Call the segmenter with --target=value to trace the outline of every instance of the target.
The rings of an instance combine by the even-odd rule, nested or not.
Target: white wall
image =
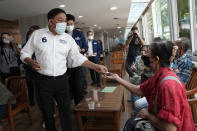
[[[19,19],[19,27],[21,34],[21,39],[23,44],[25,42],[26,34],[30,26],[35,25],[37,25],[41,27],[42,28],[47,26],[48,24],[47,16],[46,14],[42,14],[42,15],[30,17],[24,18]]]

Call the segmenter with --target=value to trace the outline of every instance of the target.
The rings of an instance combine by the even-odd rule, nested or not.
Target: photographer
[[[131,67],[135,61],[136,57],[140,55],[140,50],[143,45],[145,45],[145,41],[143,39],[140,35],[137,27],[134,26],[131,30],[130,35],[127,40],[126,43],[125,48],[127,48],[129,44],[128,52],[126,62],[126,70],[130,77],[134,76],[133,75],[133,72]]]
[[[130,77],[133,77],[134,73],[132,70],[132,67],[136,59],[136,57],[140,55],[141,53],[141,48],[144,44],[145,46],[145,41],[143,39],[140,35],[137,27],[134,26],[131,30],[130,35],[127,40],[126,43],[125,47],[127,48],[128,46],[129,44],[129,46],[126,62],[126,70]],[[131,102],[131,99],[133,104],[135,100],[139,98],[136,95],[132,95],[131,93],[131,98],[127,100],[130,102]]]

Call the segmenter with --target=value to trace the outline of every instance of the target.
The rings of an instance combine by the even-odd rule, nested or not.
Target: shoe
[[[46,128],[45,123],[43,120],[42,124],[42,128],[46,129],[44,128]]]
[[[58,115],[54,114],[53,113],[53,117],[56,117]]]

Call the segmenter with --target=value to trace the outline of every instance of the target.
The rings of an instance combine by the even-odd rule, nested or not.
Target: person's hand
[[[148,118],[148,117],[150,114],[147,109],[148,108],[143,108],[145,109],[141,109],[139,113],[138,112],[137,117],[140,117],[145,119]]]
[[[106,72],[108,72],[108,70],[105,66],[97,64],[95,64],[95,66],[94,70],[99,73],[104,74]]]
[[[85,51],[84,47],[83,49],[82,47],[81,52],[84,53]]]
[[[173,71],[173,68],[171,67],[168,68],[170,69],[168,70]]]
[[[104,75],[104,78],[114,80],[116,80],[120,78],[118,75],[118,74],[109,73],[108,75]]]
[[[41,70],[39,63],[35,60],[31,59],[29,59],[25,61],[28,65],[32,67],[33,70],[37,71]]]
[[[95,56],[97,56],[97,53],[92,54]]]
[[[172,70],[176,73],[180,73],[181,72],[177,69]]]

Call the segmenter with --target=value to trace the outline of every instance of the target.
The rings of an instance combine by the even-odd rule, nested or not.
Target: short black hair
[[[131,28],[131,31],[138,30],[138,27],[135,26]]]
[[[152,40],[155,42],[158,42],[162,40],[161,37],[156,37]]]
[[[31,30],[36,30],[41,28],[37,25],[33,25],[28,29]]]
[[[49,19],[53,19],[54,17],[60,13],[64,13],[66,16],[66,12],[62,9],[59,8],[55,8],[49,11],[47,16],[49,21]]]
[[[0,37],[0,41],[2,41],[2,38],[4,34],[6,34],[10,36],[11,36],[11,34],[7,32],[2,32],[4,33],[1,33]]]
[[[183,45],[183,51],[186,52],[187,52],[188,48],[189,50],[190,44],[190,40],[188,38],[184,37],[180,37],[177,41],[182,47]]]
[[[175,44],[170,41],[164,40],[160,40],[162,41],[157,41],[152,43],[151,46],[151,53],[153,57],[154,57],[158,56],[159,58],[159,60],[161,67],[168,67],[170,64],[170,60],[169,60],[172,54],[172,50],[174,45]]]
[[[89,31],[88,30],[87,35],[91,32],[91,33],[95,33],[93,31]]]
[[[26,35],[26,42],[27,42],[30,36],[33,32],[34,31],[39,29],[41,28],[37,25],[32,25],[29,29]]]
[[[71,20],[75,22],[75,18],[74,15],[68,14],[65,16],[67,17],[67,21]]]

